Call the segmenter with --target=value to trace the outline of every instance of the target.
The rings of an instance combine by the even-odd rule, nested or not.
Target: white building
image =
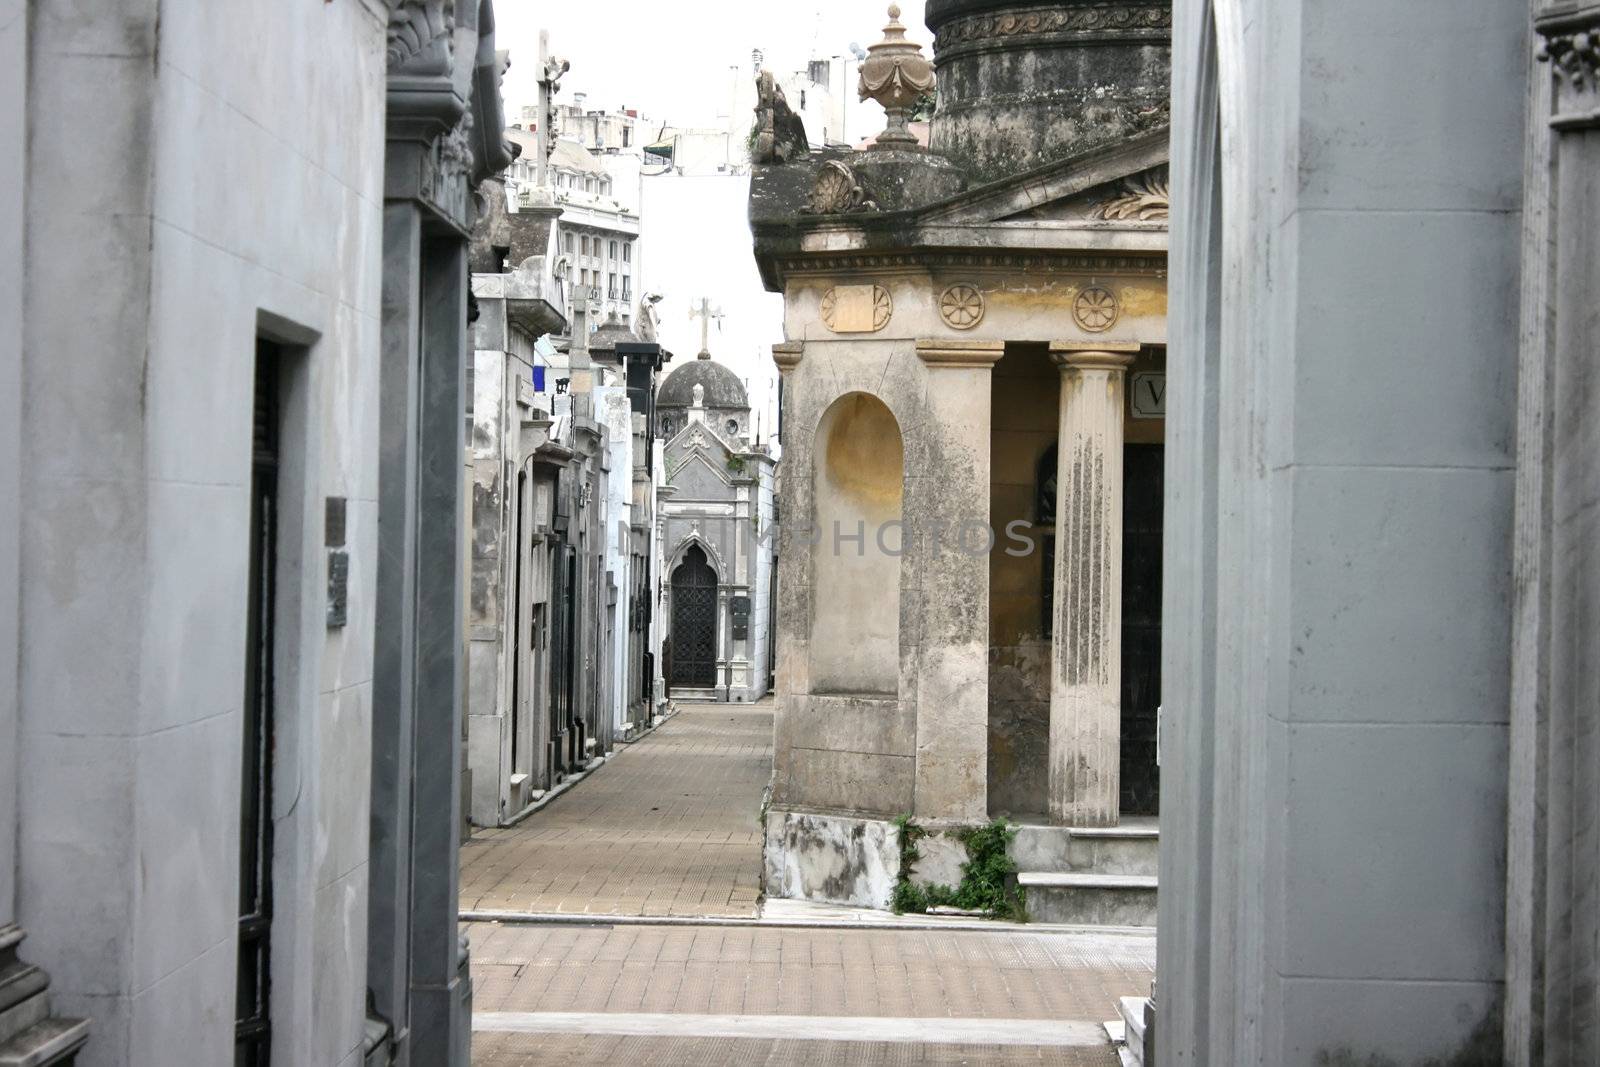
[[[636,183],[619,183],[599,158],[576,142],[565,138],[557,139],[548,170],[549,191],[544,196],[536,189],[534,171],[535,135],[527,130],[509,129],[506,136],[521,147],[522,155],[513,166],[507,182],[508,198],[512,211],[536,207],[551,199],[561,210],[556,235],[556,260],[552,271],[564,282],[567,306],[586,317],[592,331],[614,315],[625,324],[632,324],[639,295],[636,283],[641,222]],[[633,196],[624,196],[621,190],[632,190]]]

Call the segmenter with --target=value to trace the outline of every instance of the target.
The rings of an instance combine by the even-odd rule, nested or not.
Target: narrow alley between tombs
[[[760,900],[763,801],[772,763],[772,701],[750,705],[687,704],[650,734],[618,752],[515,826],[476,831],[461,853],[462,928],[472,943],[474,1062],[492,1067],[532,1067],[537,1064],[1038,1063],[1116,1067],[1103,1025],[1108,1006],[1148,992],[1154,966],[1153,934],[939,919]]]
[[[661,916],[755,916],[761,863],[761,803],[771,771],[772,708],[770,700],[757,705],[689,705],[640,741],[623,747],[582,781],[519,824],[503,829],[477,829],[462,850],[460,905],[464,914],[507,912],[527,914]]]

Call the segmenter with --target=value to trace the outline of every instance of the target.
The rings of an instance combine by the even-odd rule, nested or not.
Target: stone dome
[[[701,385],[704,390],[704,407],[708,409],[747,409],[749,404],[745,387],[739,378],[732,370],[707,358],[702,358],[685,364],[672,371],[660,386],[657,395],[657,408],[689,408],[693,406],[695,385]]]

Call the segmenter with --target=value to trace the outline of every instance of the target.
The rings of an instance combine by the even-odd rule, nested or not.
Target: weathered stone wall
[[[1003,535],[990,559],[991,588],[989,623],[989,809],[992,814],[1045,817],[1048,780],[1051,646],[1046,634],[1045,589],[1052,580],[1046,548],[1047,531],[1039,525],[1039,466],[1058,439],[1060,373],[1043,345],[1012,346],[995,368],[993,386],[995,414],[992,439],[991,523],[1001,533],[1014,521],[1029,524],[1014,531],[1032,547],[1024,556],[1009,555],[1008,547],[1022,553],[1021,543]]]
[[[1419,5],[1331,4],[1294,0],[1180,3],[1173,154],[1173,305],[1170,377],[1158,1041],[1164,1063],[1500,1063],[1499,1016],[1504,993],[1513,458],[1525,90],[1531,55],[1525,6],[1488,0]]]
[[[17,656],[19,629],[19,538],[21,513],[23,324],[23,256],[13,253],[0,260],[0,929],[15,921],[16,821],[18,758]],[[28,52],[28,16],[26,0],[0,1],[0,97],[14,102],[0,114],[0,220],[0,247],[22,250],[26,231]]]
[[[275,978],[276,1055],[287,1063],[345,1063],[361,1048],[365,998],[369,754],[377,523],[377,422],[385,25],[382,4],[31,4],[26,288],[21,565],[20,895],[30,954],[51,972],[56,1009],[94,1019],[84,1065],[233,1059],[238,902],[240,770],[246,643],[253,381],[258,334],[286,343],[278,630]],[[348,499],[349,625],[328,629],[323,499]]]
[[[899,684],[900,566],[904,532],[890,526],[901,522],[903,502],[904,450],[899,426],[882,402],[867,394],[850,393],[832,403],[818,426],[813,469],[817,537],[812,547],[814,598],[811,625],[813,694],[849,694],[897,697]]]
[[[1018,174],[1098,145],[1114,143],[1166,123],[1169,118],[1171,0],[1075,0],[1051,5],[1001,0],[934,0],[927,6],[927,24],[935,33],[939,104],[931,129],[931,149],[961,164],[979,184]]]

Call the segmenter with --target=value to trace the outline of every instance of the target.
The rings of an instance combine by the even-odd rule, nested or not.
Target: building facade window
[[[622,258],[625,263],[631,263],[632,259],[632,242],[625,242],[622,248]]]

